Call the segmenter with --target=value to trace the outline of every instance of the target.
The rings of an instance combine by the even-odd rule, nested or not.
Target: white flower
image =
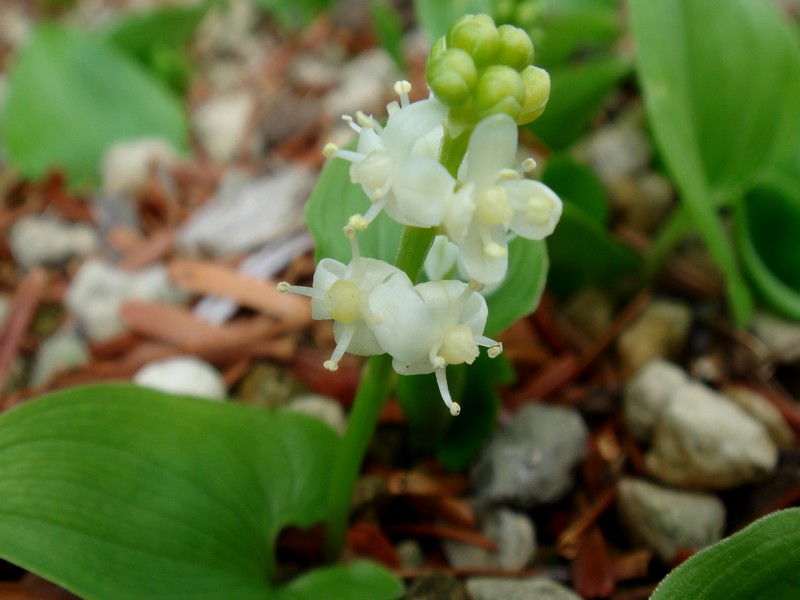
[[[318,265],[313,278],[313,287],[294,286],[282,281],[278,286],[278,291],[285,294],[294,293],[312,297],[312,318],[317,319],[334,319],[334,335],[337,345],[330,359],[324,363],[324,367],[334,372],[345,352],[362,356],[377,355],[386,353],[370,328],[378,318],[370,312],[369,305],[370,296],[377,288],[385,287],[388,294],[397,294],[406,289],[410,291],[414,286],[406,274],[392,265],[380,260],[360,257],[353,230],[347,233],[350,239],[353,257],[348,266],[332,259],[322,259]]]
[[[457,281],[434,281],[417,285],[413,289],[391,290],[386,287],[376,288],[369,300],[369,309],[377,318],[372,327],[379,344],[393,357],[393,370],[402,375],[435,373],[440,393],[451,414],[456,415],[460,412],[460,406],[452,400],[447,383],[445,366],[452,364],[472,363],[479,354],[479,346],[490,347],[489,356],[497,356],[503,347],[483,334],[488,314],[486,302],[480,294],[475,293],[475,286]]]
[[[533,160],[525,161],[521,170],[509,169],[516,155],[517,143],[517,125],[511,117],[502,114],[492,116],[480,122],[471,135],[465,160],[459,173],[459,189],[450,197],[442,223],[450,239],[459,246],[461,268],[472,278],[485,284],[497,283],[504,278],[507,267],[507,245],[506,234],[510,230],[527,239],[540,240],[552,233],[562,211],[562,202],[553,191],[542,183],[522,178],[522,174],[532,166]]]
[[[350,172],[352,181],[361,185],[373,204],[365,214],[351,216],[350,225],[363,230],[383,209],[393,219],[401,224],[422,227],[438,226],[443,218],[446,202],[455,185],[455,180],[436,159],[448,108],[433,98],[409,104],[410,83],[402,81],[394,85],[401,101],[388,104],[389,118],[384,128],[376,120],[358,112],[355,123],[351,117],[344,117],[359,134],[356,151],[343,150],[331,143],[325,147],[325,156],[342,158],[353,162]]]

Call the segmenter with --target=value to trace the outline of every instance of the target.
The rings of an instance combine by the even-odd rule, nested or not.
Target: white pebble
[[[74,256],[86,256],[96,250],[99,245],[98,236],[93,227],[85,223],[70,223],[57,218],[40,215],[32,215],[19,220],[12,228],[9,234],[9,243],[11,251],[17,264],[26,270],[38,265],[59,266]]]
[[[133,381],[139,385],[178,395],[188,395],[210,400],[224,400],[227,394],[226,386],[220,374],[212,365],[198,358],[187,356],[181,356],[149,363],[140,369],[133,377]]]

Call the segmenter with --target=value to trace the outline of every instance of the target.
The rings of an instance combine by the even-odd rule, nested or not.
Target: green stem
[[[394,379],[390,355],[371,356],[363,372],[350,415],[346,432],[332,466],[331,486],[328,494],[325,547],[327,558],[332,562],[338,558],[344,545],[353,490],[369,443],[373,435],[381,409],[393,387]],[[406,273],[413,282],[417,281],[421,273],[425,259],[436,234],[436,228],[420,228],[406,226],[403,231],[395,265]],[[453,138],[445,131],[440,152],[440,161],[455,178],[466,151],[471,129],[467,129]]]
[[[685,205],[681,204],[670,214],[666,223],[658,232],[645,259],[644,269],[645,275],[648,279],[652,278],[665,261],[670,252],[690,229],[691,223],[688,210]]]

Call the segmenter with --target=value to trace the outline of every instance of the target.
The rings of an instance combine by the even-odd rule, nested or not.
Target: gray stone
[[[152,362],[145,365],[133,376],[133,381],[139,385],[178,395],[187,395],[210,400],[224,400],[227,394],[226,386],[219,372],[211,365],[205,361],[191,356],[180,356]]]
[[[37,387],[45,385],[54,376],[60,373],[86,365],[90,359],[90,351],[86,342],[73,331],[60,331],[47,338],[39,346],[33,366],[31,377],[31,385]]]
[[[58,218],[40,215],[32,215],[18,220],[9,233],[9,246],[17,264],[26,270],[36,266],[60,266],[73,257],[81,257],[93,253],[99,246],[99,239],[93,227],[85,223],[71,223]]]
[[[621,178],[632,176],[642,171],[650,162],[651,152],[649,143],[640,124],[631,119],[608,125],[598,130],[587,143],[586,149],[587,159],[600,178],[608,185],[612,185]]]
[[[763,425],[733,403],[719,394],[700,384],[690,383],[676,390],[671,396],[655,428],[652,446],[645,458],[646,465],[651,474],[663,482],[684,488],[718,490],[725,489],[762,479],[774,470],[777,460],[777,449]]]
[[[417,578],[410,587],[404,599],[405,600],[468,600],[466,593],[461,583],[456,579],[448,575],[441,573],[434,573]]]
[[[178,160],[178,154],[174,147],[165,139],[154,137],[147,137],[120,141],[110,146],[103,156],[102,167],[102,189],[105,195],[126,197],[134,195],[139,191],[148,179],[151,169],[159,167],[169,167]]]
[[[741,386],[725,388],[724,394],[754,418],[764,425],[771,438],[778,448],[786,451],[794,445],[794,434],[791,428],[779,410],[759,393]]]
[[[667,564],[672,564],[679,552],[685,550],[699,550],[716,542],[722,537],[725,521],[725,508],[721,501],[714,495],[670,489],[641,480],[627,479],[620,482],[617,493],[617,508],[622,522],[635,542],[650,548]]]
[[[343,436],[347,426],[347,419],[342,405],[337,401],[318,394],[308,394],[290,399],[286,409],[296,412],[308,415],[327,423],[338,435]]]
[[[536,505],[556,501],[569,489],[573,482],[572,469],[586,454],[587,429],[577,411],[573,409],[539,404],[533,404],[521,409],[505,427],[496,432],[470,472],[471,482],[479,501],[488,504],[505,503],[522,508],[529,508]]]
[[[216,162],[226,163],[235,159],[246,134],[249,122],[256,106],[255,97],[248,91],[236,91],[217,95],[195,109],[192,116],[194,127],[205,149]]]
[[[482,577],[471,578],[466,581],[466,588],[472,600],[581,600],[580,596],[559,583],[545,577],[537,576],[538,577],[514,579],[504,578]]]
[[[654,300],[633,323],[619,335],[617,347],[624,377],[629,377],[654,358],[662,358],[671,359],[676,358],[683,348],[687,337],[692,317],[691,310],[687,303],[671,300]]]
[[[497,547],[497,551],[493,552],[473,544],[452,540],[445,540],[442,545],[450,565],[456,569],[468,569],[497,568],[511,571],[521,569],[527,566],[533,561],[536,550],[535,524],[526,514],[502,508],[494,510],[488,510],[481,517],[481,533],[493,541]]]
[[[753,319],[752,326],[756,335],[764,344],[773,356],[781,362],[792,363],[800,360],[800,324],[789,321],[767,312],[757,311]]]
[[[342,68],[339,83],[325,98],[322,109],[324,113],[336,118],[346,114],[353,115],[358,111],[378,117],[385,112],[385,99],[393,94],[392,87],[398,77],[397,68],[388,53],[380,47],[360,54]]]
[[[66,306],[79,320],[83,329],[91,340],[98,341],[107,340],[125,332],[125,327],[120,316],[120,308],[122,303],[127,300],[158,301],[170,303],[179,303],[185,300],[186,294],[171,284],[166,268],[162,265],[157,265],[135,272],[122,271],[110,264],[99,260],[89,260],[83,263],[73,279],[66,297]]]
[[[658,358],[650,361],[638,371],[626,386],[624,394],[624,413],[627,426],[632,435],[640,441],[649,441],[652,435],[654,427],[665,407],[672,392],[679,387],[685,385],[688,381],[688,377],[683,369],[663,359]]]
[[[395,552],[402,568],[409,569],[421,569],[425,563],[425,555],[420,543],[415,539],[411,538],[399,542],[395,547]]]

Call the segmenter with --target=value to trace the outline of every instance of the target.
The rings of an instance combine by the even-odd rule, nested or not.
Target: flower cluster
[[[334,320],[335,351],[325,366],[334,371],[345,351],[362,356],[389,353],[395,372],[405,375],[435,373],[441,394],[453,415],[461,409],[451,398],[445,372],[446,365],[473,363],[483,345],[492,357],[500,353],[501,345],[483,335],[488,313],[486,302],[477,289],[502,282],[508,266],[508,234],[539,241],[553,232],[562,210],[561,200],[547,186],[524,177],[536,165],[530,158],[514,169],[517,147],[517,124],[527,122],[541,114],[549,96],[549,76],[531,64],[534,46],[524,32],[511,26],[496,27],[487,15],[468,15],[457,21],[433,47],[425,74],[433,94],[427,99],[412,103],[409,98],[410,84],[402,80],[394,86],[400,101],[389,104],[386,125],[363,113],[343,117],[358,135],[355,151],[327,144],[324,154],[351,162],[350,178],[362,188],[372,204],[361,214],[350,215],[344,230],[351,243],[352,259],[348,266],[328,258],[319,263],[311,288],[280,283],[278,290],[311,296],[313,318]],[[436,229],[456,251],[460,272],[467,281],[435,280],[415,285],[404,271],[384,262],[360,256],[355,236],[383,212],[403,226]],[[443,146],[468,137],[465,154],[462,145],[460,166],[444,160]],[[437,242],[437,251],[447,255],[448,248]]]

